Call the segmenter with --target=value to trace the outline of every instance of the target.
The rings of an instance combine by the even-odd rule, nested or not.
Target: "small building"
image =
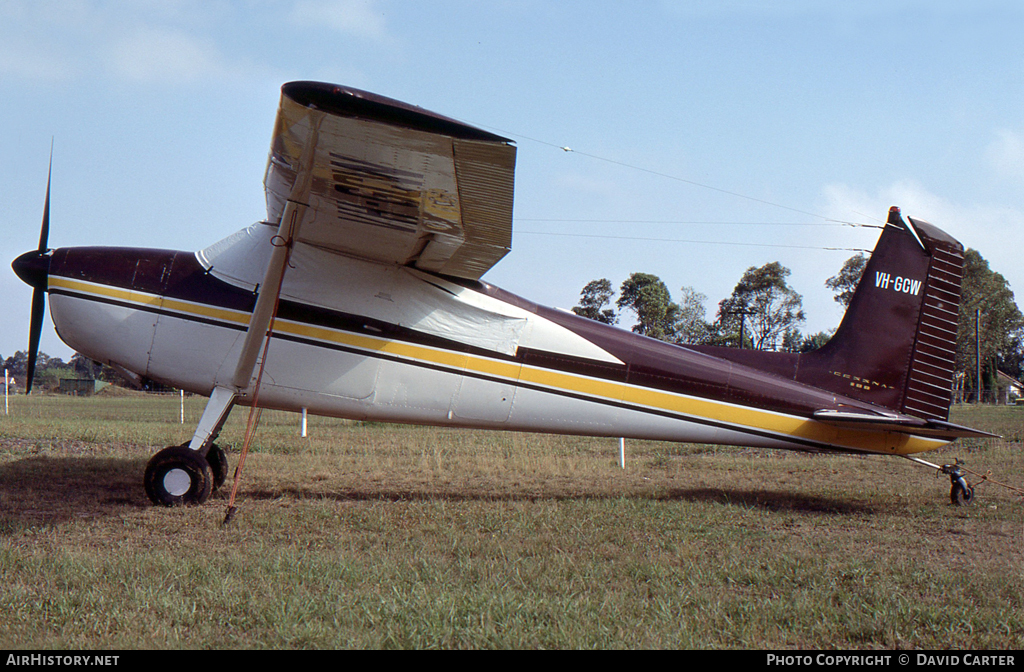
[[[82,378],[61,378],[59,381],[58,392],[76,396],[90,396],[109,384],[102,381]]]
[[[999,403],[1009,405],[1018,403],[1018,400],[1024,399],[1024,384],[1005,373],[1001,371],[997,371],[997,386]]]

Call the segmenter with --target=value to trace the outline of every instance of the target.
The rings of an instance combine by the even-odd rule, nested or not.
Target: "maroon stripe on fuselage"
[[[96,247],[59,248],[53,252],[50,270],[51,275],[127,289],[247,312],[251,312],[255,304],[256,294],[213,278],[191,252],[138,248]]]

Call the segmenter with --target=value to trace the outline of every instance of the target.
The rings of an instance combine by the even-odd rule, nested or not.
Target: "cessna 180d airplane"
[[[144,486],[154,504],[202,504],[228,473],[225,454],[214,442],[233,405],[257,406],[364,420],[793,449],[906,456],[950,475],[954,503],[970,501],[973,492],[956,465],[936,466],[913,457],[962,437],[988,434],[948,423],[964,247],[934,225],[904,217],[893,207],[842,323],[831,340],[816,352],[797,354],[669,344],[524,300],[479,279],[511,249],[515,146],[502,137],[411,105],[347,87],[313,82],[284,84],[265,175],[267,218],[197,252],[105,247],[48,248],[49,182],[39,247],[13,261],[16,273],[34,288],[28,382],[31,386],[47,292],[55,329],[71,349],[130,374],[210,397],[191,442],[157,452],[146,469]]]

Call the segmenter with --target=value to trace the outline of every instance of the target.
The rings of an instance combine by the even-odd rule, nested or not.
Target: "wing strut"
[[[249,387],[259,353],[265,337],[269,338],[268,329],[275,314],[283,280],[292,247],[307,206],[289,199],[282,216],[277,235],[271,239],[274,247],[255,307],[252,315],[239,358],[230,384],[241,394]]]
[[[272,240],[274,247],[262,285],[263,290],[257,300],[231,385],[240,393],[249,386],[260,349],[262,344],[262,357],[255,383],[241,456],[235,471],[233,485],[223,525],[228,525],[236,511],[235,502],[242,471],[261,413],[258,403],[259,394],[285,273],[295,241],[308,206],[308,197],[312,179],[312,168],[318,132],[319,120],[312,125],[308,139],[301,156],[300,167],[279,224],[278,233]]]
[[[230,384],[219,383],[213,391],[188,448],[195,450],[206,450],[219,433],[235,402],[250,386],[261,345],[266,340],[268,345],[285,273],[292,248],[308,206],[307,202],[312,181],[312,168],[318,136],[320,118],[316,115],[309,115],[311,128],[301,156],[299,168],[278,226],[278,233],[271,239],[274,245],[257,300]],[[258,378],[253,391],[253,408],[258,398]],[[268,349],[264,348],[264,360]]]
[[[249,386],[261,344],[271,322],[275,312],[289,256],[308,206],[308,201],[312,180],[312,169],[318,133],[318,126],[323,115],[308,115],[316,117],[300,159],[300,166],[279,223],[278,234],[271,240],[275,247],[272,253],[257,300],[238,362],[231,383],[240,393]]]

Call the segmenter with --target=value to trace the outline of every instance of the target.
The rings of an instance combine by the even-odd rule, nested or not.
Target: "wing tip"
[[[282,94],[299,104],[342,116],[368,119],[392,125],[446,135],[461,139],[508,143],[512,140],[411,104],[352,87],[316,81],[293,81],[282,85]]]

